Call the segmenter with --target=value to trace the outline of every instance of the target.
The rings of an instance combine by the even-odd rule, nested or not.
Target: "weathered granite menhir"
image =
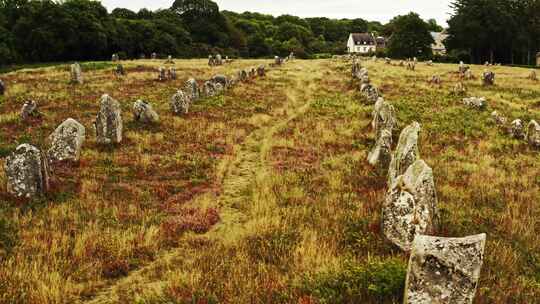
[[[477,288],[483,262],[486,239],[486,234],[480,234],[461,238],[450,238],[421,235],[416,236],[413,243],[409,261],[404,297],[404,304],[440,304],[444,303],[453,304],[469,304],[473,303]]]
[[[46,193],[49,189],[49,182],[50,174],[48,160],[45,154],[39,149],[29,144],[20,144],[11,155],[6,158],[5,165],[5,172],[7,180],[7,192],[18,198],[32,198]]]
[[[120,103],[105,93],[101,98],[100,103],[100,108],[95,121],[95,125],[97,140],[98,144],[119,144],[122,140],[123,126]]]
[[[191,103],[192,102],[191,95],[187,94],[181,90],[178,90],[171,98],[170,103],[171,111],[176,115],[183,115],[188,114]]]
[[[397,146],[392,158],[389,168],[388,177],[388,185],[392,185],[394,180],[405,172],[416,160],[420,159],[420,154],[418,146],[418,139],[421,128],[420,124],[418,122],[414,122],[403,129],[400,135]]]
[[[84,126],[72,118],[67,119],[55,129],[55,130],[49,137],[49,139],[51,146],[48,152],[49,159],[53,161],[62,161],[66,160],[77,161],[79,160],[82,147],[86,137],[85,136],[86,132]]]
[[[146,101],[142,100],[136,100],[138,101],[134,102],[132,112],[133,110],[134,119],[143,123],[155,123],[159,122],[159,116],[154,110],[151,104]]]

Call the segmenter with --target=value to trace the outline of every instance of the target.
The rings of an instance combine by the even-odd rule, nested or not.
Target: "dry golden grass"
[[[403,288],[407,257],[385,240],[380,231],[380,213],[386,178],[367,165],[366,156],[374,141],[369,125],[372,106],[365,104],[350,82],[348,62],[327,60],[295,61],[270,71],[265,78],[242,84],[220,96],[197,102],[186,117],[175,117],[169,112],[168,99],[191,76],[201,81],[219,73],[233,75],[238,69],[269,63],[261,60],[244,60],[213,69],[202,60],[175,60],[179,80],[161,83],[155,80],[160,62],[139,60],[124,63],[129,76],[116,80],[112,73],[113,65],[98,63],[83,64],[85,85],[70,86],[67,66],[18,71],[1,76],[8,85],[7,95],[0,99],[0,157],[5,157],[17,144],[28,142],[46,148],[45,138],[63,119],[74,117],[87,127],[87,138],[80,162],[55,168],[53,191],[47,197],[29,202],[14,201],[6,194],[4,173],[0,173],[0,257],[0,303],[399,303]],[[526,69],[492,67],[497,76],[495,88],[483,88],[478,80],[465,82],[470,96],[486,96],[490,109],[481,112],[466,108],[450,92],[457,80],[457,65],[418,66],[415,72],[381,63],[362,62],[369,70],[371,79],[396,108],[401,128],[416,119],[423,125],[420,142],[421,155],[434,171],[443,221],[442,236],[462,236],[484,232],[488,234],[485,262],[475,303],[534,303],[540,296],[540,153],[498,131],[488,115],[493,108],[509,117],[540,120],[540,84],[526,79]],[[125,127],[124,143],[111,149],[97,146],[91,124],[97,112],[99,95],[108,93],[122,104]],[[159,125],[145,126],[133,122],[130,104],[140,97],[151,102],[162,118]],[[29,124],[21,123],[16,115],[25,98],[36,98],[43,116]],[[442,75],[442,87],[431,87],[426,80],[434,74]],[[472,67],[477,78],[484,67]]]

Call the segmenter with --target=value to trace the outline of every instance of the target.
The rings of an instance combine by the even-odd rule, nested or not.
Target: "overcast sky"
[[[250,11],[275,15],[288,14],[305,17],[354,18],[361,18],[372,21],[377,21],[386,22],[396,15],[405,14],[411,11],[418,12],[423,19],[435,18],[439,24],[446,26],[446,21],[451,11],[449,7],[451,0],[217,0],[213,0],[218,3],[221,10],[228,10],[238,12]],[[117,7],[122,7],[137,11],[141,8],[147,8],[152,10],[170,7],[174,0],[102,0],[102,2],[109,11]]]

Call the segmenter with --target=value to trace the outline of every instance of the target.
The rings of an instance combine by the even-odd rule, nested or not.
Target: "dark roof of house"
[[[351,34],[354,42],[354,44],[361,44],[359,45],[368,44],[374,44],[375,42],[375,41],[372,35],[368,33],[353,33]]]

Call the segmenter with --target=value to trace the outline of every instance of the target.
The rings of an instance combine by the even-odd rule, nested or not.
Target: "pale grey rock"
[[[434,61],[430,60],[426,62],[426,65],[429,66],[433,66],[433,62]]]
[[[386,64],[390,65],[391,63],[391,59],[387,57],[383,60],[385,60],[385,64]]]
[[[111,59],[112,62],[116,62],[119,61],[119,57],[118,54],[112,54]]]
[[[37,109],[37,103],[33,100],[26,100],[21,109],[21,120],[25,121],[29,119],[31,117],[35,117],[39,115],[39,113]]]
[[[77,121],[71,118],[67,119],[55,129],[55,130],[49,137],[49,139],[51,146],[48,152],[49,159],[53,161],[65,161],[63,160],[79,161],[82,146],[86,138],[86,134],[85,127]]]
[[[374,86],[370,84],[362,84],[361,87],[361,91],[369,104],[374,104],[381,96],[378,89]]]
[[[503,116],[499,113],[497,111],[493,111],[491,114],[492,119],[493,119],[498,126],[505,126],[507,123],[507,118]]]
[[[422,160],[418,160],[408,167],[403,175],[398,176],[393,182],[390,187],[383,204],[382,224],[383,232],[388,239],[402,250],[406,251],[410,250],[415,236],[421,234],[429,234],[434,232],[438,218],[437,199],[432,169]]]
[[[173,60],[171,55],[168,55],[167,60],[166,59],[165,64],[174,64],[174,60]]]
[[[216,65],[216,62],[213,56],[211,55],[209,55],[208,60],[208,65],[211,66],[211,67]]]
[[[186,82],[184,86],[184,92],[189,96],[192,101],[197,101],[200,97],[201,92],[196,80],[193,78],[189,78]]]
[[[470,80],[474,79],[474,74],[473,76],[472,70],[468,69],[461,75],[463,75],[462,78],[464,78],[466,80]]]
[[[49,182],[50,174],[48,160],[45,154],[37,148],[28,144],[20,144],[11,155],[6,158],[5,165],[5,173],[7,181],[7,192],[18,198],[32,198],[46,193],[49,189]]]
[[[357,77],[357,75],[359,72],[361,68],[360,62],[355,58],[354,57],[351,69],[351,74],[353,77]]]
[[[516,138],[517,139],[524,139],[525,137],[524,125],[521,119],[517,119],[513,121],[512,122],[510,128],[511,133],[512,137]]]
[[[389,166],[391,160],[392,132],[386,129],[384,129],[380,132],[375,144],[375,145],[368,155],[368,163],[373,166],[377,167],[379,172],[384,173],[386,172]]]
[[[151,59],[153,60],[157,59],[157,55],[154,51],[151,55]]]
[[[146,101],[142,100],[138,100],[134,102],[132,112],[133,110],[134,119],[143,123],[155,123],[159,122],[159,115],[156,113],[151,104]]]
[[[479,97],[472,97],[468,98],[463,98],[462,102],[463,102],[464,105],[480,110],[481,110],[485,109],[487,105],[486,103],[486,99],[483,97],[477,98]]]
[[[215,58],[216,65],[221,65],[223,64],[222,57],[220,54],[217,54]]]
[[[120,103],[105,93],[101,98],[100,103],[100,108],[95,121],[95,125],[97,140],[98,144],[116,144],[122,141],[123,124]]]
[[[172,97],[170,101],[170,104],[171,110],[174,114],[179,115],[183,115],[188,114],[192,101],[190,95],[186,94],[183,91],[179,90]]]
[[[382,98],[378,98],[377,103],[376,101],[372,115],[373,117],[371,125],[376,134],[376,138],[379,138],[382,130],[386,130],[392,133],[397,124],[397,120],[394,107],[390,103],[386,101]]]
[[[531,120],[528,125],[527,127],[527,131],[526,138],[528,142],[532,147],[536,148],[540,148],[540,124],[538,124],[535,120]]]
[[[495,81],[495,74],[492,72],[487,70],[483,72],[482,77],[482,84],[485,86],[490,86],[494,85]]]
[[[486,239],[485,233],[461,238],[450,238],[419,235],[414,240],[409,262],[404,297],[404,304],[431,304],[435,303],[472,304],[475,296],[483,262]]]
[[[83,82],[82,72],[79,63],[75,62],[76,63],[72,64],[70,68],[71,82],[72,83],[82,84]]]
[[[413,61],[409,61],[408,63],[407,61],[406,69],[411,71],[415,71],[415,69],[416,63]]]
[[[392,158],[389,168],[388,177],[388,185],[392,185],[395,179],[406,171],[410,165],[412,165],[416,160],[420,159],[420,155],[418,145],[418,139],[421,128],[420,124],[418,122],[414,122],[403,129],[400,135],[397,146]]]
[[[215,83],[211,81],[205,81],[205,82],[203,85],[204,92],[205,96],[210,97],[212,97],[216,95],[217,94],[216,90]]]

